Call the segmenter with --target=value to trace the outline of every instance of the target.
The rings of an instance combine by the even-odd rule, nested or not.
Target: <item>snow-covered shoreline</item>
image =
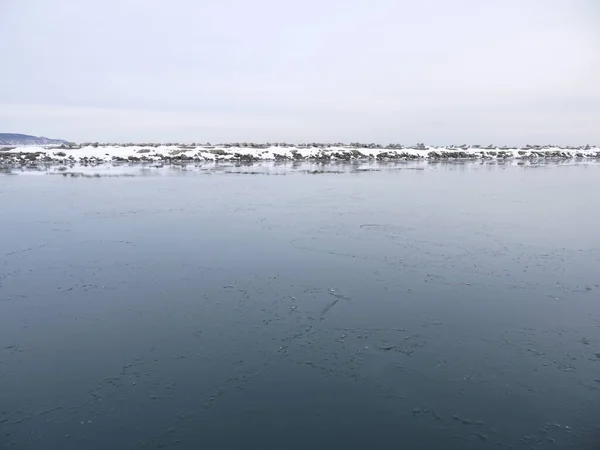
[[[495,160],[519,159],[526,160],[551,159],[600,159],[600,147],[554,147],[546,146],[508,147],[425,147],[376,146],[310,145],[292,146],[287,144],[277,145],[184,145],[172,144],[160,145],[156,144],[134,145],[103,145],[93,144],[73,147],[52,147],[30,146],[0,149],[0,163],[25,164],[34,162],[57,163],[102,164],[109,162],[208,162],[231,161],[253,162],[258,161],[351,161],[371,160],[382,161],[407,160]]]

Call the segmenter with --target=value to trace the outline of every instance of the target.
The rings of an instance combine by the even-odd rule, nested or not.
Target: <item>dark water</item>
[[[490,164],[432,164],[421,166],[385,166],[379,171],[310,174],[284,167],[228,168],[235,171],[133,170],[140,176],[88,179],[57,176],[0,175],[0,448],[19,449],[410,449],[600,449],[600,166],[586,164],[529,166]]]

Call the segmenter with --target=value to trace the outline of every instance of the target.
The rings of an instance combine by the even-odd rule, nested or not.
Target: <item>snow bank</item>
[[[496,147],[435,147],[407,148],[395,146],[391,148],[376,146],[363,147],[351,146],[242,146],[220,145],[216,146],[204,145],[170,145],[89,145],[73,148],[54,148],[34,146],[20,147],[0,152],[0,162],[11,162],[15,163],[32,161],[49,162],[98,163],[108,162],[199,161],[308,161],[391,160],[447,160],[470,159],[547,159],[600,158],[600,147],[532,147],[518,148]]]

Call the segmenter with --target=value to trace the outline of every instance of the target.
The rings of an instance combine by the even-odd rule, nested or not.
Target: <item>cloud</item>
[[[532,0],[495,2],[430,0],[421,2],[379,0],[371,3],[355,0],[320,2],[313,0],[294,3],[271,0],[172,1],[108,0],[104,2],[6,0],[0,10],[0,40],[7,65],[0,88],[0,116],[6,129],[78,140],[286,140],[290,141],[343,140],[446,143],[483,141],[510,143],[552,140],[563,144],[599,141],[596,124],[600,118],[600,55],[595,4],[584,1]]]

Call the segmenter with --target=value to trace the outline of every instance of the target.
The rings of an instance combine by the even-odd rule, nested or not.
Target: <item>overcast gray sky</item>
[[[0,132],[16,132],[81,141],[289,141],[353,141],[446,144],[458,143],[505,144],[546,143],[569,144],[600,143],[600,1],[594,0],[305,0],[0,0]]]

